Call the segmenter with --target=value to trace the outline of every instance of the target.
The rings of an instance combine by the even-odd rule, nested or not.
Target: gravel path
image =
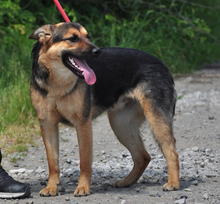
[[[172,192],[162,192],[162,185],[167,181],[167,168],[165,160],[162,154],[152,136],[147,123],[142,126],[143,139],[146,147],[152,158],[152,161],[138,182],[131,187],[118,189],[112,188],[111,184],[118,178],[122,178],[132,169],[132,160],[130,155],[126,149],[118,142],[111,130],[106,115],[103,115],[93,122],[94,141],[93,170],[91,189],[93,195],[77,198],[73,197],[73,192],[77,184],[79,173],[79,163],[77,139],[75,130],[72,128],[61,126],[60,131],[60,160],[61,176],[60,195],[55,197],[40,197],[38,193],[46,184],[48,173],[47,163],[44,146],[40,137],[38,141],[39,147],[30,147],[26,157],[17,155],[8,155],[8,158],[4,158],[3,165],[13,177],[23,182],[28,182],[32,187],[32,197],[27,199],[15,200],[0,200],[0,204],[4,203],[13,204],[71,204],[98,203],[103,204],[107,203],[112,204],[169,204],[173,203],[178,204],[197,204],[207,203],[220,204],[220,69],[211,69],[197,72],[190,76],[184,76],[175,77],[175,81],[179,99],[177,103],[176,114],[174,120],[174,132],[177,142],[177,149],[179,154],[180,166],[180,176],[181,186],[180,190]],[[11,156],[17,156],[20,158],[15,165],[9,162]]]

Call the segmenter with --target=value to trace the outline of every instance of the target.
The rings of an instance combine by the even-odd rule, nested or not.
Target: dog
[[[59,174],[59,154],[58,123],[63,123],[73,125],[76,129],[79,146],[80,164],[80,174],[77,187],[73,194],[76,196],[90,195],[90,182],[92,171],[92,119],[97,117],[106,110],[111,127],[119,141],[128,149],[131,154],[134,164],[133,168],[129,174],[122,180],[117,181],[112,185],[115,187],[125,187],[134,184],[140,177],[150,162],[151,158],[145,148],[140,134],[139,129],[144,120],[147,119],[154,135],[167,161],[169,175],[168,181],[163,187],[164,190],[175,190],[179,188],[179,169],[178,154],[175,147],[175,139],[173,133],[173,118],[175,110],[176,98],[176,93],[173,79],[166,65],[155,57],[145,52],[136,49],[120,48],[99,48],[91,43],[88,33],[84,27],[77,23],[60,23],[53,25],[44,25],[35,30],[28,38],[37,40],[32,51],[32,71],[30,87],[31,100],[40,124],[41,132],[45,147],[47,156],[49,171],[49,179],[46,187],[40,191],[40,196],[54,196],[58,194]]]

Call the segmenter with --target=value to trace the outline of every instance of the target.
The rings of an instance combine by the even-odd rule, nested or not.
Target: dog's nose
[[[99,55],[101,53],[101,49],[99,48],[94,48],[92,51],[93,54],[95,55]]]

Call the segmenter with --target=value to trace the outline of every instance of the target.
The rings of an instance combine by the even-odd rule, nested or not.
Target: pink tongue
[[[88,65],[85,60],[81,60],[74,58],[74,59],[80,68],[83,72],[84,78],[87,84],[89,85],[93,85],[96,81],[96,76],[94,72]]]

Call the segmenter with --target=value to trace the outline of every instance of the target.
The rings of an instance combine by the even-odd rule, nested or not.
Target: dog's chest
[[[83,107],[84,103],[83,102],[82,96],[76,91],[74,94],[70,94],[62,98],[58,99],[56,99],[55,103],[56,111],[62,123],[64,119],[73,125],[74,125],[75,120],[81,116],[83,112],[85,107]]]

